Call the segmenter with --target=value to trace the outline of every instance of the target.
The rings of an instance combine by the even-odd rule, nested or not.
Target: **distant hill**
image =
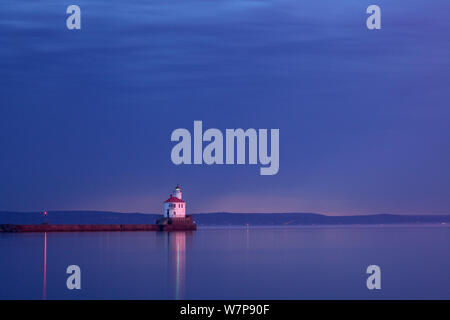
[[[401,215],[383,214],[348,216],[329,216],[313,213],[235,213],[217,212],[219,213],[194,214],[194,219],[199,226],[225,226],[230,225],[234,226],[245,225],[265,226],[300,225],[333,225],[378,224],[445,223],[450,223],[450,215]],[[153,224],[157,218],[162,216],[159,214],[124,213],[101,211],[49,211],[48,215],[45,220],[47,222],[53,224]],[[39,224],[44,222],[43,212],[0,212],[0,224]]]
[[[252,225],[340,225],[363,224],[395,224],[418,223],[450,223],[450,215],[401,215],[381,214],[369,215],[347,216],[328,216],[320,214],[310,213],[271,213],[267,214],[257,213],[209,213],[211,214],[194,215],[194,219],[200,225],[243,225],[247,224]]]

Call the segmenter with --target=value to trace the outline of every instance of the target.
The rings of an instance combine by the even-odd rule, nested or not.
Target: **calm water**
[[[204,228],[192,233],[123,232],[23,234],[1,234],[0,299],[199,299],[277,299],[394,298],[450,298],[450,228],[446,226],[391,226],[387,227],[367,226],[360,227],[224,228]],[[380,265],[382,272],[382,289],[377,292],[366,290],[366,267],[371,264]],[[82,273],[81,290],[66,290],[66,267],[72,264],[79,265]]]

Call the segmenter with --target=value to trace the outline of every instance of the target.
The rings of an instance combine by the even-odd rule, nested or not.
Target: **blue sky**
[[[311,1],[180,1],[75,1],[82,9],[82,31],[68,31],[65,26],[65,7],[74,3],[47,0],[32,5],[27,1],[5,0],[0,5],[0,210],[89,209],[131,212],[160,212],[164,201],[175,184],[181,183],[190,212],[230,211],[237,212],[315,212],[330,214],[363,214],[374,213],[425,214],[450,213],[450,89],[450,22],[447,17],[450,7],[448,1]],[[280,172],[274,176],[259,176],[259,166],[175,166],[170,159],[170,133],[177,128],[192,129],[194,120],[202,120],[204,128],[280,128]],[[382,30],[370,31],[365,27],[366,7],[376,3],[382,8]]]

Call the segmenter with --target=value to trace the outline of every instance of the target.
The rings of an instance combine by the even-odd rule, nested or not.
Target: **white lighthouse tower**
[[[184,218],[186,215],[186,205],[185,201],[182,200],[182,193],[181,189],[178,184],[175,189],[168,199],[164,202],[164,204],[163,208],[164,212],[163,211],[164,218]]]

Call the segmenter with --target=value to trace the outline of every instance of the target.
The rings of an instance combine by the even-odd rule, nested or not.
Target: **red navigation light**
[[[44,216],[47,216],[47,211],[44,211]]]

